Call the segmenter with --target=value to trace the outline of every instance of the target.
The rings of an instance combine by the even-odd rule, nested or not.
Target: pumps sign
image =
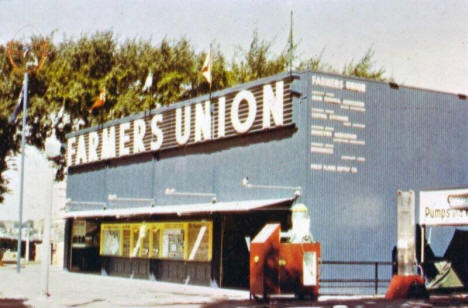
[[[419,219],[421,225],[435,225],[442,226],[446,225],[451,226],[464,225],[468,225],[468,188],[462,189],[441,190],[425,191],[420,191],[420,200]]]
[[[112,125],[105,125],[100,129],[74,134],[67,140],[67,166],[74,166],[131,155],[205,142],[284,126],[292,123],[292,101],[290,88],[291,78],[286,78],[272,83],[262,84],[214,98],[210,101],[202,101],[184,104],[179,107],[162,109],[162,112]]]

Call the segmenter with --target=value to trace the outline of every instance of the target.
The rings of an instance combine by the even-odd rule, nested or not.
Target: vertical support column
[[[378,282],[379,277],[378,268],[378,262],[375,262],[374,267],[375,265],[375,293],[377,296],[378,292],[378,284],[379,280]]]
[[[30,230],[29,226],[26,233],[26,237],[25,254],[25,262],[29,262],[30,258]]]
[[[41,270],[41,294],[44,298],[49,296],[49,269],[51,261],[51,247],[50,243],[51,223],[52,210],[53,196],[53,189],[54,183],[55,173],[54,169],[51,169],[49,177],[49,182],[48,201],[44,208],[44,225],[42,243],[42,252],[41,259],[42,263]]]
[[[64,270],[71,270],[71,232],[72,220],[70,219],[66,219],[65,223],[64,232],[64,256],[63,264]]]
[[[211,280],[210,285],[213,287],[221,287],[221,269],[223,260],[222,259],[222,227],[223,223],[222,221],[223,217],[217,213],[213,215],[213,229],[212,246],[213,246],[212,250],[211,273]]]
[[[154,153],[152,156],[152,160],[151,169],[152,167],[151,174],[151,197],[153,200],[153,204],[156,204],[156,191],[155,187],[156,179],[156,168],[158,160],[158,153]]]
[[[398,232],[397,245],[398,273],[394,275],[386,293],[385,298],[389,300],[399,299],[428,297],[427,291],[423,292],[425,289],[423,276],[414,275],[414,269],[416,252],[415,249],[416,244],[415,225],[415,205],[414,192],[412,190],[405,192],[399,190],[397,198],[398,206],[397,210],[398,214],[397,228]],[[415,293],[412,292],[411,286],[415,284],[421,289]]]
[[[220,224],[221,222],[220,243],[220,269],[219,282],[219,286],[222,287],[223,285],[223,258],[224,240],[225,222],[226,216],[224,215],[222,215],[220,220],[221,220]]]
[[[420,225],[421,231],[421,254],[420,258],[422,264],[423,263],[425,262],[425,229],[426,229],[425,225]]]
[[[411,190],[406,192],[398,191],[398,209],[397,207],[398,214],[397,227],[398,231],[397,248],[398,271],[398,275],[408,276],[414,274],[415,246],[415,206],[414,191]]]

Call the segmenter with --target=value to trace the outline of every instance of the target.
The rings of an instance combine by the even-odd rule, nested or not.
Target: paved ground
[[[35,307],[170,307],[201,307],[207,304],[224,301],[248,300],[248,292],[242,291],[220,289],[150,281],[115,277],[107,277],[91,274],[69,273],[57,268],[52,267],[50,274],[50,297],[45,300],[40,298],[40,265],[28,265],[17,275],[15,265],[0,267],[0,298],[7,299],[25,299],[24,305]],[[5,307],[0,303],[0,307]]]
[[[0,267],[0,308],[7,307],[148,307],[181,307],[185,308],[198,307],[206,308],[229,307],[271,308],[282,307],[366,308],[377,307],[393,308],[398,307],[415,307],[426,308],[461,307],[468,308],[468,294],[461,294],[453,296],[431,296],[430,300],[385,301],[382,297],[332,297],[321,296],[318,301],[298,301],[291,298],[273,298],[267,303],[249,301],[248,291],[221,289],[185,285],[115,277],[107,277],[91,274],[69,273],[57,268],[52,267],[50,275],[50,297],[46,299],[40,298],[40,265],[27,265],[19,275],[14,265]]]
[[[395,308],[399,307],[408,308],[446,308],[459,307],[468,308],[468,296],[439,296],[433,297],[429,300],[408,300],[388,301],[382,298],[357,298],[347,297],[343,298],[335,297],[322,297],[317,301],[313,302],[307,301],[296,301],[293,299],[273,299],[268,303],[256,303],[249,301],[222,301],[205,305],[204,308],[229,308],[233,307],[240,308],[275,308],[279,307],[296,308],[303,308],[307,307],[316,308],[375,308],[379,307],[386,308]]]

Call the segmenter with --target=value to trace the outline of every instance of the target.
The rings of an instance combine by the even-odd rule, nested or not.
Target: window
[[[210,237],[211,229],[210,231],[211,224],[209,225],[204,222],[192,222],[188,224],[188,260],[207,261],[211,259],[211,244]]]
[[[156,227],[155,227],[151,229],[151,231],[152,237],[150,245],[151,245],[150,248],[151,252],[150,257],[154,258],[158,258],[160,256],[159,251],[160,253],[160,237],[161,231],[160,233],[160,228]]]
[[[190,222],[160,222],[150,223],[144,222],[120,224],[119,223],[101,224],[101,238],[100,255],[129,257],[152,258],[172,259],[192,261],[210,261],[212,256],[212,221],[192,221]]]

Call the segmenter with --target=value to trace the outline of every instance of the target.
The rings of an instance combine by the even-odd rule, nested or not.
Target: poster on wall
[[[72,231],[72,236],[75,237],[82,237],[86,236],[86,221],[84,220],[76,220],[73,222]]]
[[[421,191],[420,194],[419,219],[421,225],[445,226],[468,225],[468,188],[461,189],[438,190],[428,191]]]
[[[103,239],[102,254],[105,255],[119,255],[120,253],[120,230],[105,230],[103,234]]]
[[[184,233],[182,229],[165,229],[163,235],[163,239],[162,256],[166,258],[180,259],[184,259]]]

